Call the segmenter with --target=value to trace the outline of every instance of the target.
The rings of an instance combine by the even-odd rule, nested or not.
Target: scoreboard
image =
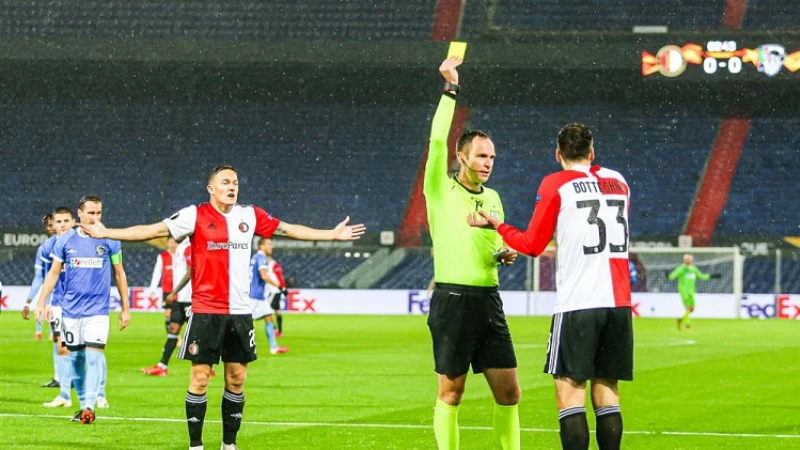
[[[702,44],[689,42],[682,45],[676,44],[665,44],[653,52],[645,50],[641,52],[641,72],[643,77],[654,78],[690,78],[697,79],[759,77],[763,79],[792,79],[800,81],[800,46],[789,47],[780,43],[763,43],[755,45],[748,43],[744,45],[737,40],[710,40]]]

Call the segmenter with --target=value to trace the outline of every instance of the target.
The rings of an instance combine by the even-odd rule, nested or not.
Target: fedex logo
[[[135,287],[130,290],[130,305],[132,310],[145,311],[157,311],[162,309],[161,298],[157,296],[147,297],[147,289],[142,287]]]
[[[800,297],[787,295],[778,295],[776,303],[776,316],[780,319],[787,319],[796,320],[800,319]]]
[[[773,318],[776,316],[776,311],[774,297],[770,296],[750,296],[744,295],[740,306],[742,311],[742,316],[749,318],[758,318],[762,319]]]
[[[430,301],[427,297],[424,292],[416,291],[409,291],[408,296],[408,307],[407,312],[410,314],[425,314],[429,313],[430,305]]]
[[[316,313],[315,306],[316,298],[310,297],[303,297],[299,290],[289,290],[282,309],[286,311]]]
[[[756,318],[773,318],[793,320],[800,320],[800,297],[784,294],[776,297],[764,295],[754,299],[749,297],[757,297],[755,296],[743,296],[741,307],[745,317]]]

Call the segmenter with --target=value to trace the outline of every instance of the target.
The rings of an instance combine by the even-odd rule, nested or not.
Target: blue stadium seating
[[[796,0],[748,0],[746,3],[746,13],[744,17],[743,29],[797,29],[800,24],[800,9],[797,4]]]
[[[625,176],[631,189],[630,230],[632,236],[675,236],[681,232],[709,151],[717,134],[720,119],[684,114],[670,114],[639,108],[605,107],[568,107],[504,106],[475,108],[472,113],[471,127],[491,131],[497,152],[495,170],[488,185],[498,190],[503,199],[507,222],[522,228],[526,227],[532,213],[537,187],[544,176],[561,168],[554,158],[557,134],[562,126],[575,121],[583,122],[591,128],[595,139],[596,163],[619,171]]]
[[[575,31],[620,30],[629,31],[635,26],[659,25],[678,30],[706,29],[720,27],[725,0],[648,0],[619,0],[615,1],[593,0],[526,0],[496,1],[495,25],[505,31]],[[485,15],[487,0],[472,0],[467,2],[462,25],[461,36],[471,38],[486,32],[485,25]]]
[[[800,235],[800,211],[792,180],[800,170],[800,160],[797,153],[800,148],[800,137],[797,132],[800,127],[800,118],[784,118],[778,119],[758,118],[752,120],[750,131],[738,163],[738,167],[733,179],[724,210],[719,218],[716,229],[716,235],[742,236],[793,236]]]
[[[0,196],[0,210],[16,212],[2,216],[0,226],[39,228],[41,215],[59,205],[74,207],[81,195],[92,193],[104,199],[104,222],[113,226],[160,220],[184,206],[208,200],[206,175],[213,166],[224,163],[236,165],[242,185],[240,202],[257,204],[285,221],[329,229],[350,214],[352,220],[365,223],[374,231],[398,229],[426,142],[425,136],[432,111],[430,106],[281,105],[277,106],[215,105],[178,112],[176,107],[144,105],[110,105],[91,102],[45,103],[4,104],[0,116],[8,126],[0,129],[0,148],[14,149],[7,172],[0,179],[0,189],[18,194]]]
[[[252,0],[230,1],[152,1],[122,2],[110,0],[88,1],[43,0],[45,1],[4,2],[0,9],[0,34],[8,36],[38,36],[80,38],[122,38],[126,39],[155,38],[270,40],[422,40],[430,39],[436,0],[370,0],[258,1]]]

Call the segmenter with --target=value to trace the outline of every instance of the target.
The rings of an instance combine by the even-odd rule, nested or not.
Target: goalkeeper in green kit
[[[459,82],[457,68],[463,60],[456,56],[443,61],[439,69],[446,82],[432,123],[428,156],[425,168],[424,189],[431,235],[436,254],[434,261],[435,288],[432,294],[427,322],[432,338],[435,369],[438,379],[438,397],[434,410],[434,428],[439,450],[455,450],[459,448],[458,411],[470,365],[475,374],[484,374],[494,398],[492,426],[495,446],[505,450],[520,449],[520,434],[518,406],[521,396],[517,373],[517,360],[498,289],[498,265],[510,265],[516,260],[517,252],[504,247],[503,239],[493,229],[473,228],[467,222],[467,216],[479,210],[504,220],[503,206],[496,191],[484,186],[492,172],[495,154],[493,142],[487,134],[476,130],[465,132],[458,140],[455,151],[460,167],[458,174],[452,178],[448,176],[448,138],[454,114]]]
[[[681,318],[677,319],[677,324],[679,331],[684,325],[687,329],[691,329],[690,314],[694,311],[695,305],[696,279],[706,280],[713,278],[720,278],[721,274],[705,274],[700,269],[693,265],[693,258],[691,254],[684,254],[684,263],[673,270],[668,276],[669,280],[678,280],[678,290],[685,308],[685,315]]]

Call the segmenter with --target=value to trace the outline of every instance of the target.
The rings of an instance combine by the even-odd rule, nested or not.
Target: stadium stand
[[[741,235],[750,236],[788,236],[800,234],[800,213],[797,208],[797,196],[788,192],[786,182],[800,172],[800,161],[797,157],[800,146],[800,136],[796,133],[800,126],[800,118],[766,119],[757,118],[752,120],[748,137],[740,157],[737,170],[732,181],[726,204],[717,224],[716,234],[731,236]]]
[[[496,3],[495,24],[499,30],[516,32],[527,31],[603,31],[614,30],[629,31],[635,26],[666,26],[670,29],[683,30],[709,29],[719,27],[725,4],[724,0],[709,1],[705,0],[655,0],[644,2],[640,0],[622,0],[611,2],[599,0],[590,1],[580,0],[561,0],[556,2],[547,0],[511,1],[472,0],[467,2],[462,27],[462,36],[475,37],[487,32],[486,19],[486,4]]]
[[[0,9],[0,33],[6,36],[44,37],[146,39],[153,38],[184,38],[274,40],[425,40],[430,38],[436,0],[391,0],[379,1],[365,0],[342,2],[338,0],[290,1],[256,1],[250,0],[233,2],[213,1],[186,2],[182,1],[154,1],[124,2],[104,0],[90,2],[49,0],[45,1],[4,2]]]
[[[160,220],[182,207],[207,200],[205,175],[215,164],[235,164],[243,185],[240,201],[259,205],[288,222],[330,228],[350,214],[354,221],[365,222],[375,231],[398,229],[425,143],[425,132],[432,112],[430,106],[277,105],[196,107],[189,112],[167,106],[137,105],[111,105],[89,102],[4,104],[0,116],[9,126],[0,130],[0,148],[15,149],[7,163],[14,169],[0,179],[0,187],[5,192],[18,192],[22,197],[0,196],[0,209],[18,211],[13,215],[3,215],[0,226],[38,228],[41,214],[59,205],[74,206],[81,195],[92,193],[104,199],[104,222],[112,226]],[[42,186],[59,186],[42,196]],[[375,123],[383,124],[378,133],[371,125]]]
[[[676,236],[681,232],[709,151],[716,137],[720,118],[695,115],[665,113],[647,109],[604,106],[578,107],[501,106],[473,109],[471,127],[490,130],[495,143],[497,154],[495,169],[489,184],[502,195],[507,222],[520,227],[527,226],[534,204],[536,188],[544,175],[561,169],[554,156],[558,131],[567,123],[580,121],[592,128],[595,139],[596,163],[620,171],[626,178],[632,190],[630,228],[631,236]]]
[[[795,0],[748,0],[746,4],[747,6],[743,22],[743,29],[796,29],[800,21],[800,10]]]

